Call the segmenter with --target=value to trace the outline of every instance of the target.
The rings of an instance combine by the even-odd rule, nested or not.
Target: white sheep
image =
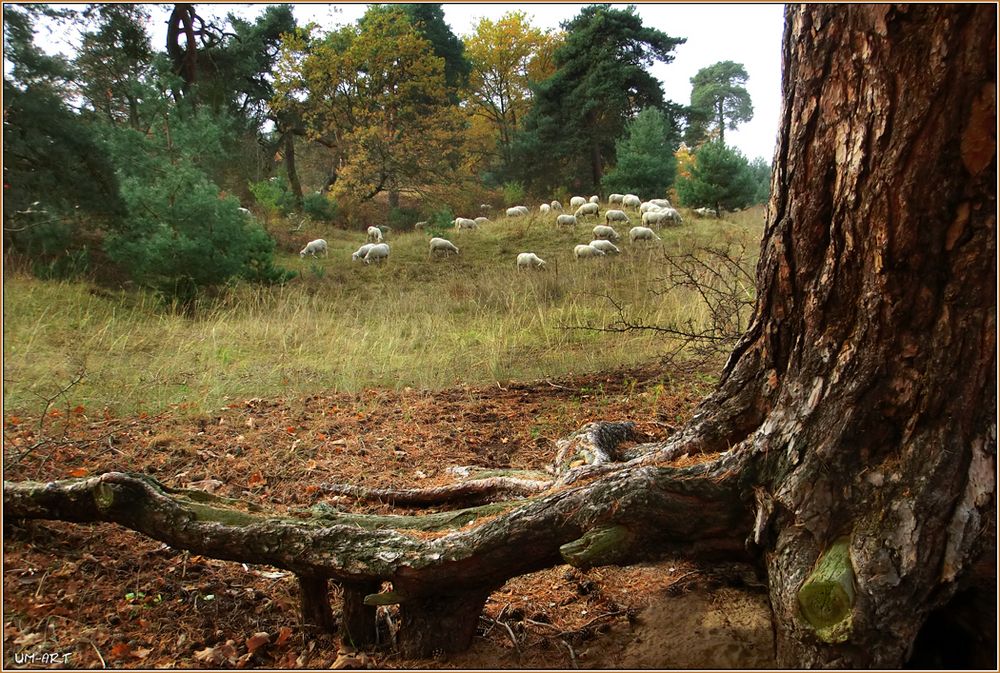
[[[487,204],[483,203],[485,204],[480,204],[480,208],[481,212],[487,212],[491,210],[492,210],[492,206],[489,204]]]
[[[630,221],[625,211],[617,210],[606,210],[605,216],[606,224],[610,225],[613,222],[623,222],[629,225]]]
[[[428,221],[419,221],[414,224],[414,229],[417,230],[422,230],[428,225]]]
[[[605,256],[605,252],[587,244],[582,244],[574,246],[574,255],[577,260],[585,258],[600,257]]]
[[[515,206],[506,209],[506,213],[507,217],[519,217],[528,215],[527,207],[523,206]]]
[[[383,236],[382,232],[378,227],[374,226],[369,226],[367,229],[367,242],[381,243],[383,240]]]
[[[446,255],[452,252],[459,255],[459,249],[451,241],[441,238],[435,237],[430,239],[429,244],[429,254],[433,254],[439,252],[444,252]]]
[[[672,209],[652,210],[643,214],[641,219],[643,226],[660,226],[675,221],[675,218],[679,218],[679,214],[676,210]]]
[[[581,196],[573,196],[570,200],[570,204],[571,208],[577,208],[588,202],[585,198]]]
[[[668,208],[672,207],[670,201],[666,199],[650,199],[649,203],[659,206],[661,208]]]
[[[475,220],[467,218],[457,217],[453,222],[455,228],[460,230],[463,229],[474,229],[478,228],[478,224]]]
[[[305,247],[300,252],[300,257],[304,257],[305,255],[310,254],[315,257],[317,252],[323,252],[324,256],[328,256],[328,249],[327,242],[323,239],[317,239],[307,243]]]
[[[589,245],[607,254],[620,254],[620,249],[611,242],[606,240],[598,240],[600,239],[590,241]]]
[[[641,203],[639,207],[639,213],[644,214],[651,211],[655,211],[659,210],[663,207],[651,201],[647,201]]]
[[[249,209],[242,207],[238,207],[238,211],[246,217],[253,219],[253,215]]]
[[[638,209],[641,203],[641,199],[637,196],[633,194],[626,194],[623,198],[622,203],[623,207],[626,207],[634,209]]]
[[[600,203],[600,199],[598,195],[592,195],[589,200],[590,203],[598,204]]]
[[[490,222],[490,220],[483,216],[478,217],[474,218],[474,220],[478,225],[482,225]]]
[[[719,218],[719,213],[715,209],[706,207],[702,207],[694,210],[693,212],[697,214],[700,217],[708,217]]]
[[[630,243],[634,243],[639,240],[645,240],[650,241],[657,240],[661,240],[659,236],[657,236],[653,230],[647,227],[642,227],[638,226],[630,229],[628,233]]]
[[[561,203],[557,200],[553,200],[550,205],[553,211],[563,211],[563,207]]]
[[[608,200],[609,205],[622,204],[624,196],[623,194],[614,193],[609,195]]]
[[[612,227],[603,225],[596,225],[593,230],[593,237],[596,239],[601,239],[613,241],[618,241],[622,238]]]
[[[363,245],[356,251],[352,255],[352,261],[356,261],[365,257],[368,252],[375,244],[369,243]]]
[[[544,203],[539,206],[539,210],[541,214],[547,214],[550,212],[551,208],[550,204]]]
[[[517,254],[516,263],[518,270],[527,269],[541,269],[545,266],[545,261],[532,252],[525,252]]]
[[[564,226],[571,226],[575,227],[578,223],[577,217],[573,215],[565,214],[561,214],[557,216],[556,221],[557,225]]]
[[[580,218],[586,215],[599,215],[599,204],[586,203],[579,206],[575,213],[576,217]]]
[[[369,264],[373,261],[380,263],[389,257],[390,251],[389,244],[381,243],[372,246],[368,251],[364,258],[365,263]]]

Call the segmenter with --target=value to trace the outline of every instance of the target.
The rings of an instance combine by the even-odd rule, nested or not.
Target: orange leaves
[[[79,467],[70,471],[69,474],[72,477],[83,477],[87,476],[90,472],[88,468],[83,467]]]
[[[248,482],[248,487],[252,489],[261,486],[265,486],[267,483],[266,479],[263,477],[260,471],[256,471],[249,477]]]
[[[290,435],[294,435],[296,434],[296,430],[294,426],[288,426],[284,428],[285,432]]]
[[[269,643],[270,639],[269,634],[265,632],[256,633],[245,641],[248,653],[253,653],[260,647]]]

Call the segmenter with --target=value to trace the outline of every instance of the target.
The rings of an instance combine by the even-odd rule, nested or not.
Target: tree
[[[748,75],[743,65],[730,61],[723,61],[701,69],[691,80],[692,86],[689,125],[690,136],[684,139],[691,144],[698,144],[708,135],[710,130],[716,132],[719,141],[724,143],[724,131],[728,128],[733,131],[739,123],[750,121],[754,115],[751,98],[745,87]]]
[[[779,666],[793,668],[897,668],[906,663],[924,621],[961,592],[983,591],[996,598],[996,53],[987,46],[997,31],[996,8],[989,5],[815,5],[787,7],[782,85],[785,115],[779,134],[776,171],[757,278],[759,291],[751,325],[728,359],[716,391],[700,404],[692,420],[663,443],[622,448],[628,424],[597,424],[568,439],[556,459],[558,489],[537,493],[519,506],[506,502],[484,509],[388,520],[317,510],[309,518],[275,517],[267,529],[254,511],[214,512],[229,501],[158,487],[148,479],[117,473],[58,484],[5,484],[4,516],[126,521],[173,544],[204,549],[231,560],[234,547],[299,574],[314,607],[328,576],[345,583],[345,610],[400,603],[400,638],[417,653],[467,644],[484,600],[505,578],[564,561],[580,566],[628,562],[664,553],[756,561],[769,587]],[[515,487],[509,480],[495,479],[487,486],[503,498]],[[442,525],[454,531],[442,539],[413,533]],[[697,454],[697,465],[672,466],[671,458]],[[857,45],[863,43],[869,68],[855,67]],[[591,455],[592,465],[573,467],[579,454]],[[391,580],[393,590],[376,593],[381,579]],[[995,635],[995,611],[982,628]]]
[[[599,188],[606,163],[614,163],[614,139],[620,137],[627,122],[646,106],[666,109],[660,82],[645,69],[655,61],[672,63],[674,48],[686,41],[682,38],[672,38],[661,31],[644,25],[632,6],[620,9],[605,5],[591,5],[583,8],[575,18],[564,24],[565,41],[554,53],[556,72],[538,86],[533,107],[517,142],[519,178],[540,190],[574,181],[573,188],[589,191]]]
[[[463,43],[452,31],[449,25],[445,22],[442,5],[438,3],[413,3],[397,5],[410,20],[421,36],[430,42],[435,55],[444,59],[444,71],[445,81],[452,103],[457,104],[459,100],[458,91],[466,86],[472,65],[464,52],[465,48]]]
[[[757,184],[746,159],[739,151],[725,146],[720,140],[703,144],[695,154],[695,161],[691,167],[689,176],[678,179],[676,188],[682,203],[690,207],[703,206],[711,207],[718,213],[748,206],[752,203],[757,192]]]
[[[770,185],[772,172],[770,163],[760,156],[749,163],[749,168],[756,188],[751,203],[756,204],[760,204],[767,203],[770,196]]]
[[[673,154],[673,132],[666,115],[656,108],[646,108],[626,126],[624,135],[616,144],[617,165],[603,178],[602,185],[605,192],[629,193],[662,196],[673,182],[676,172],[676,161]]]
[[[466,52],[471,63],[468,102],[474,127],[480,125],[488,129],[487,139],[494,145],[485,151],[496,154],[492,163],[506,173],[512,165],[511,147],[514,135],[519,129],[532,104],[532,88],[551,75],[554,70],[551,58],[557,38],[551,34],[531,26],[525,12],[508,12],[495,22],[487,18],[480,18],[473,34],[465,38]]]
[[[302,35],[286,39],[273,107],[280,113],[290,105],[300,110],[310,135],[330,148],[337,169],[331,180],[333,194],[358,202],[368,201],[380,193],[393,193],[406,188],[424,191],[454,186],[461,144],[461,113],[448,99],[441,58],[434,56],[429,42],[420,35],[400,9],[374,5],[358,23],[315,40]]]

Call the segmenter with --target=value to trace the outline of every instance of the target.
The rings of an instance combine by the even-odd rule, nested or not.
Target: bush
[[[747,161],[741,153],[726,146],[721,141],[714,141],[703,145],[696,151],[694,163],[691,167],[689,176],[678,178],[676,185],[676,189],[682,203],[689,207],[710,207],[722,210],[741,209],[753,204],[757,186]]]
[[[314,220],[331,222],[335,217],[337,213],[337,205],[331,196],[316,193],[312,193],[304,196],[303,201],[303,209],[304,213]]]
[[[525,190],[522,183],[515,181],[508,181],[503,184],[502,189],[503,197],[505,205],[509,207],[516,205],[523,205],[525,197]]]
[[[258,204],[268,212],[272,217],[281,216],[287,216],[294,211],[294,197],[284,175],[280,175],[258,182],[248,184],[249,188]]]
[[[428,221],[425,231],[430,237],[440,237],[444,236],[445,232],[454,228],[454,223],[455,217],[450,208],[444,208],[435,212]]]
[[[388,224],[395,230],[412,230],[414,224],[421,219],[419,208],[400,207],[391,209],[388,216]]]
[[[625,128],[623,135],[616,143],[617,165],[602,178],[602,187],[606,193],[626,193],[663,196],[668,188],[673,183],[676,173],[676,160],[670,144],[671,126],[665,114],[657,108],[644,108]]]

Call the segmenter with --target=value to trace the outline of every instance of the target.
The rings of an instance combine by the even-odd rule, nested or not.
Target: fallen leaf
[[[289,434],[294,435],[296,431],[294,427],[293,426],[289,426],[285,428],[285,431]]]
[[[270,642],[269,634],[265,632],[257,632],[250,638],[246,640],[246,646],[248,651],[252,653],[262,646]]]
[[[318,486],[314,485],[310,485],[306,487],[305,492],[307,494],[312,494],[318,492],[319,490]]]
[[[83,477],[89,475],[89,469],[82,467],[70,471],[69,475],[73,477]]]
[[[194,653],[194,658],[200,661],[211,662],[215,662],[215,660],[217,655],[215,647],[211,647],[198,651]]]
[[[307,461],[305,468],[308,470],[313,470],[317,469],[318,465],[318,463],[313,459],[311,459]]]
[[[144,659],[152,652],[152,648],[138,648],[132,652],[132,656],[139,659]]]
[[[219,480],[211,479],[204,479],[197,481],[189,482],[184,485],[185,488],[198,490],[202,490],[213,493],[225,484]]]
[[[21,419],[17,416],[10,416],[8,419],[8,424],[13,426],[17,426],[21,423]]]
[[[253,473],[248,480],[248,486],[251,488],[262,485],[266,484],[266,481],[258,470],[257,472]]]
[[[366,653],[363,652],[359,653],[344,653],[338,654],[337,658],[329,669],[362,669],[369,668],[372,662]]]
[[[81,415],[84,414],[85,410],[84,406],[80,405],[78,405],[72,409],[72,413],[77,415]]]
[[[292,628],[285,626],[280,627],[278,636],[275,642],[275,647],[281,647],[288,641],[291,636],[292,632]]]
[[[126,643],[118,643],[111,648],[110,652],[110,656],[116,658],[122,658],[129,655],[131,652],[131,647]]]

